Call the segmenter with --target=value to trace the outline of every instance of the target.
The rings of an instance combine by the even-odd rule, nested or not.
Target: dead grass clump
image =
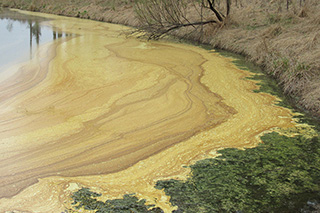
[[[306,93],[301,101],[301,103],[305,105],[306,107],[307,108],[315,112],[320,114],[320,78],[316,78],[318,79],[313,80],[310,86],[310,91]]]
[[[275,37],[280,35],[282,33],[283,29],[280,24],[279,26],[277,23],[277,25],[273,25],[268,28],[262,32],[261,36],[266,39],[271,39]]]
[[[309,21],[309,24],[311,24],[319,27],[320,25],[320,12],[317,13],[317,14],[310,18],[312,19]]]
[[[36,6],[34,5],[30,5],[28,8],[29,11],[37,12],[38,10]]]
[[[308,9],[305,7],[301,9],[298,15],[300,18],[304,18],[308,17]]]
[[[28,8],[29,11],[37,12],[40,11],[39,7],[39,3],[42,4],[40,3],[42,2],[37,2],[38,6],[36,6],[36,2],[33,0],[30,4]]]

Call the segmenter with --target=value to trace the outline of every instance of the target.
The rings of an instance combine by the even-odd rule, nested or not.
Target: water
[[[166,179],[174,177],[185,178],[189,171],[182,167],[198,160],[216,155],[216,150],[227,147],[252,147],[259,142],[258,135],[273,128],[293,127],[291,111],[273,105],[275,97],[253,92],[257,87],[254,82],[245,79],[250,73],[235,67],[230,60],[210,51],[193,46],[159,41],[155,42],[148,42],[125,37],[122,32],[129,29],[123,26],[45,14],[27,13],[44,17],[51,21],[35,21],[30,25],[42,30],[30,30],[27,20],[23,27],[25,39],[21,38],[20,23],[13,25],[11,32],[17,32],[16,38],[4,43],[12,45],[4,52],[24,52],[10,63],[15,64],[20,60],[26,60],[13,75],[0,84],[0,212],[14,211],[18,205],[20,210],[35,212],[60,212],[65,210],[62,206],[68,193],[80,186],[100,188],[107,193],[109,198],[129,193],[136,193],[150,201],[157,201],[157,205],[168,212],[174,209],[169,204],[169,198],[163,192],[154,188],[155,182],[160,179]],[[11,27],[7,20],[3,28],[7,32]],[[67,32],[69,36],[64,38],[55,32]],[[27,44],[11,46],[24,40]]]
[[[17,12],[6,10],[1,10],[0,15],[0,73],[6,71],[10,66],[15,64],[20,63],[33,58],[34,54],[40,45],[53,40],[59,37],[66,36],[63,33],[54,31],[51,27],[43,25],[42,26],[42,22],[49,20],[47,19],[35,16],[28,16]]]

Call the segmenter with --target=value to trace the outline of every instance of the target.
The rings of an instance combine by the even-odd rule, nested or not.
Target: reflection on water
[[[39,45],[56,39],[62,37],[69,36],[65,33],[57,32],[50,27],[41,25],[41,22],[48,21],[44,18],[33,16],[28,16],[17,12],[6,10],[2,10],[0,13],[0,55],[1,53],[0,62],[0,72],[2,72],[11,65],[31,59]]]

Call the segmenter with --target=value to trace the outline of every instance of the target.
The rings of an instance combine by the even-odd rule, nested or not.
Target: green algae
[[[303,208],[317,208],[308,206],[308,202],[315,203],[319,202],[320,190],[320,138],[316,137],[309,139],[300,136],[292,138],[273,132],[265,135],[261,137],[263,144],[259,144],[257,147],[243,150],[227,148],[219,151],[220,156],[216,158],[199,161],[195,164],[191,166],[191,176],[185,181],[172,180],[158,181],[156,187],[158,189],[164,189],[167,195],[171,196],[171,203],[178,206],[178,212],[295,212]]]
[[[146,200],[142,199],[140,200],[132,194],[128,194],[124,195],[122,199],[108,200],[104,202],[96,199],[102,195],[92,191],[88,188],[82,188],[72,194],[71,197],[73,201],[74,208],[81,211],[81,209],[95,211],[96,213],[117,212],[130,213],[137,212],[141,213],[146,212],[153,212],[158,213],[163,211],[159,208],[154,208],[154,205],[146,205]],[[69,212],[74,212],[73,209]]]

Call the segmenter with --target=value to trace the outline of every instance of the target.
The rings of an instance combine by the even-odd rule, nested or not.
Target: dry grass
[[[0,0],[0,6],[40,12],[49,13],[68,16],[75,17],[92,19],[94,20],[110,22],[129,25],[133,26],[137,26],[137,21],[134,17],[134,13],[132,4],[133,0],[71,0]]]
[[[205,43],[209,43],[215,47],[231,51],[245,55],[250,60],[265,68],[266,71],[277,78],[282,86],[285,92],[295,98],[297,103],[309,110],[320,116],[320,0],[305,0],[301,6],[299,0],[292,0],[287,11],[286,0],[234,0],[231,10],[231,15],[227,21],[223,24],[218,26],[213,24],[205,27],[202,32],[196,31],[192,28],[187,28],[174,32],[175,36],[185,37]],[[135,16],[132,0],[37,0],[0,0],[0,5],[5,6],[29,10],[65,15],[123,24],[134,26],[138,26],[139,22]],[[197,12],[195,7],[188,9],[188,17],[196,19]],[[223,0],[218,0],[219,10],[225,11]],[[208,19],[212,18],[208,13]]]

